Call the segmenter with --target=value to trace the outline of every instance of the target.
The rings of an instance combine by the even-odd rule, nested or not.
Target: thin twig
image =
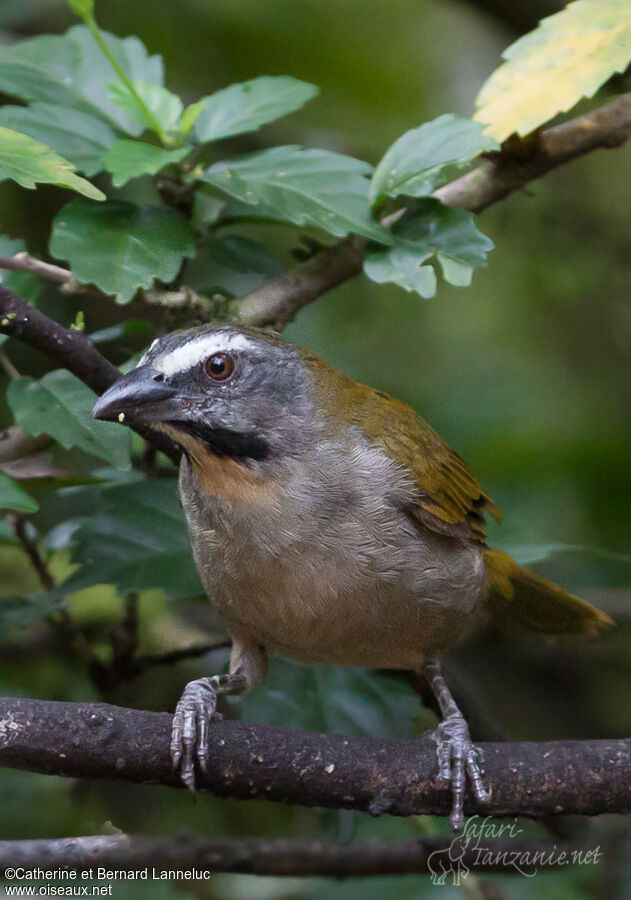
[[[150,668],[163,665],[175,665],[181,661],[200,657],[222,649],[229,649],[232,645],[231,639],[226,639],[218,642],[193,645],[159,654],[148,654],[139,656],[135,659],[132,674],[134,677]]]
[[[0,257],[0,268],[8,270],[18,271],[33,274],[53,282],[64,284],[72,280],[72,273],[66,269],[40,260],[32,256],[24,251],[20,251],[12,257]]]
[[[46,561],[40,553],[36,542],[28,536],[25,520],[19,513],[10,513],[8,518],[15,536],[19,542],[25,554],[29,560],[43,588],[47,591],[52,590],[55,585],[55,581],[51,574]]]
[[[90,294],[104,298],[109,296],[93,285],[83,284],[77,281],[70,270],[35,258],[24,250],[11,257],[0,257],[0,269],[16,271],[32,274],[60,285],[62,293],[71,294]],[[183,286],[175,290],[163,290],[153,289],[139,292],[139,297],[150,305],[181,311],[186,311],[208,316],[217,305],[188,286]]]
[[[107,667],[116,683],[125,679],[126,674],[134,668],[139,642],[139,594],[135,592],[128,592],[123,599],[123,614],[111,636],[112,657]]]

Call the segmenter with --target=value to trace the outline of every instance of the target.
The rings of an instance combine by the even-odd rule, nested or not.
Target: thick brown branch
[[[94,346],[88,337],[79,331],[65,328],[32,306],[17,294],[0,284],[0,332],[13,336],[54,359],[76,376],[96,393],[101,394],[120,377],[120,372]],[[166,436],[138,425],[137,431],[175,461],[179,460],[180,453]]]
[[[207,774],[199,776],[198,787],[220,795],[242,798],[262,797],[295,804],[362,810],[377,815],[448,814],[450,803],[448,793],[433,786],[436,766],[434,742],[427,736],[414,741],[370,739],[272,728],[233,721],[213,722],[211,755]],[[125,709],[104,704],[57,703],[4,697],[0,702],[0,766],[75,777],[111,778],[181,787],[178,775],[172,771],[168,750],[171,725],[170,714]],[[491,803],[481,810],[469,796],[464,808],[469,813],[536,817],[572,813],[588,815],[631,811],[631,739],[537,743],[483,743],[485,777],[494,789]]]
[[[470,173],[446,185],[435,192],[434,196],[446,204],[478,212],[518,191],[527,184],[575,158],[599,148],[619,147],[631,136],[631,94],[625,94],[600,108],[524,140],[509,140],[500,153],[495,154]],[[354,237],[328,248],[287,274],[256,291],[235,305],[242,321],[256,325],[272,325],[278,329],[289,322],[301,308],[334,287],[360,273],[363,259],[363,243]]]
[[[331,876],[338,877],[427,873],[442,874],[439,857],[429,858],[434,852],[443,857],[449,873],[448,854],[456,840],[451,837],[420,837],[398,842],[376,838],[345,844],[327,840],[273,839],[212,839],[189,833],[182,833],[173,837],[153,837],[122,835],[101,835],[45,840],[0,841],[0,877],[9,869],[66,869],[96,873],[97,868],[131,871],[153,870],[157,872],[194,870],[284,876]],[[460,847],[452,849],[465,870],[491,872],[537,871],[558,865],[559,855],[565,851],[568,856],[593,849],[541,841],[491,840],[477,833],[467,841],[467,835],[462,839],[464,852],[459,858]]]

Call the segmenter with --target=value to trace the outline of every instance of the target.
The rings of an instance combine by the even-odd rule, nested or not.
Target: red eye
[[[205,368],[206,372],[213,380],[220,381],[226,380],[232,373],[234,369],[234,359],[229,355],[222,352],[218,352],[209,357],[205,364]]]

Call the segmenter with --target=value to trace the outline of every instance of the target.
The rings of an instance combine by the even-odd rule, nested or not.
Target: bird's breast
[[[284,474],[264,502],[232,502],[208,492],[188,462],[181,464],[180,493],[187,520],[196,565],[210,601],[219,608],[231,633],[298,661],[400,668],[417,668],[425,652],[442,648],[455,640],[475,608],[486,581],[481,554],[475,546],[420,530],[391,500],[384,469],[378,473],[345,470],[334,453],[327,467],[320,453],[319,464],[305,471],[298,467]]]

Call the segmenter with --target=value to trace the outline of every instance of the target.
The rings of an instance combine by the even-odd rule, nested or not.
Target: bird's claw
[[[460,830],[464,823],[463,805],[467,776],[474,795],[478,803],[485,804],[491,800],[491,790],[484,786],[480,764],[481,752],[472,742],[466,721],[461,715],[453,714],[442,721],[432,734],[432,738],[436,742],[437,750],[438,773],[434,781],[435,787],[450,787],[452,800],[450,816],[450,823],[454,831]]]
[[[206,771],[209,751],[208,742],[210,721],[219,717],[216,712],[217,694],[212,678],[201,678],[187,684],[176,707],[173,719],[170,749],[173,769],[180,769],[181,780],[191,792],[195,794],[195,762],[196,758],[202,772]]]

